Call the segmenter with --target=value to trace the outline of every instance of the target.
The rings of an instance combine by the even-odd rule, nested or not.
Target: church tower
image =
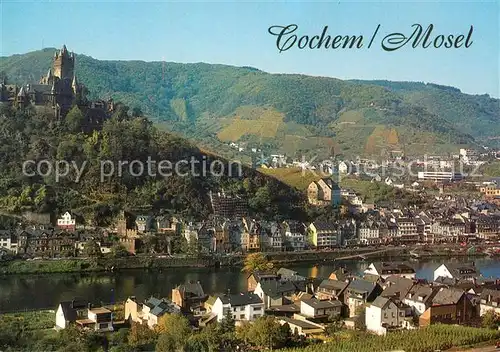
[[[74,54],[68,52],[66,47],[64,44],[63,47],[60,51],[56,51],[54,56],[53,69],[53,75],[61,79],[67,79],[72,80],[74,76],[74,67],[75,61]]]

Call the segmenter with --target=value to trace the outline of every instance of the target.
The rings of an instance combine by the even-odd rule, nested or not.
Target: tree
[[[132,109],[132,117],[138,117],[143,116],[143,113],[140,107],[136,106]]]
[[[198,256],[200,253],[200,247],[199,242],[197,237],[191,234],[190,239],[187,244],[186,253],[187,254],[191,256]]]
[[[188,338],[184,347],[183,352],[210,352],[210,350],[208,342],[203,335],[197,334],[198,335],[193,335]]]
[[[247,335],[247,338],[250,343],[255,346],[265,346],[271,349],[285,347],[287,340],[291,334],[288,327],[288,331],[279,324],[273,316],[262,316],[257,319],[249,328]]]
[[[102,256],[102,253],[99,245],[95,240],[91,239],[84,243],[84,245],[83,252],[84,256],[91,257],[98,257]]]
[[[342,329],[343,324],[341,319],[340,316],[334,316],[330,317],[329,318],[329,322],[327,326],[326,327],[325,331],[328,336],[333,336],[339,331]]]
[[[80,132],[82,129],[85,119],[85,117],[79,108],[75,105],[68,113],[66,116],[65,122],[68,130],[71,132]]]
[[[231,333],[235,332],[235,320],[231,311],[232,310],[228,310],[224,318],[220,323],[218,327],[220,331],[222,334],[227,333]]]
[[[111,251],[112,256],[115,258],[127,257],[129,254],[128,252],[122,244],[118,243],[117,243],[112,246]]]
[[[174,352],[179,350],[179,347],[178,347],[176,342],[172,336],[168,334],[165,333],[160,335],[156,344],[155,351],[158,352]],[[183,347],[182,345],[181,348]]]
[[[192,331],[188,320],[184,316],[175,314],[166,314],[161,317],[156,328],[156,330],[160,333],[160,337],[158,341],[157,350],[168,351],[173,351],[182,349],[186,342]],[[169,349],[162,349],[167,347]]]
[[[115,108],[115,112],[113,113],[112,118],[114,118],[118,120],[119,121],[123,121],[129,119],[129,114],[128,116],[129,108],[129,107],[123,104],[117,103]]]
[[[261,271],[270,270],[274,267],[273,266],[272,262],[269,262],[265,256],[261,253],[252,253],[247,255],[244,261],[244,267],[242,271],[249,273],[256,271]]]
[[[262,209],[266,210],[267,209],[271,206],[272,194],[271,190],[270,190],[268,185],[259,188],[256,192],[254,196],[249,200],[249,204],[252,209],[262,211]]]
[[[135,346],[146,345],[152,343],[156,338],[156,333],[152,330],[146,325],[135,323],[133,323],[130,329],[128,336],[128,341],[130,345]]]
[[[356,308],[355,315],[355,325],[357,329],[364,331],[366,330],[366,324],[365,320],[366,316],[366,310],[364,306],[360,306]]]
[[[497,329],[500,325],[500,315],[492,310],[488,310],[482,317],[482,326],[486,328],[493,329]]]

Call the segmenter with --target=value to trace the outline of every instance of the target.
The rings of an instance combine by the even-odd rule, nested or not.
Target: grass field
[[[55,315],[54,311],[45,310],[41,311],[25,312],[14,313],[0,314],[0,326],[11,326],[16,323],[22,325],[24,330],[40,330],[53,328],[55,324]]]
[[[279,180],[287,184],[300,190],[305,191],[310,183],[318,180],[324,177],[328,177],[328,175],[317,173],[307,170],[303,170],[300,168],[287,168],[269,169],[261,168],[257,170],[265,174],[274,177]]]

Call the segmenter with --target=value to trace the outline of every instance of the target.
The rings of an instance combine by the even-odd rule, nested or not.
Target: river
[[[70,300],[76,297],[87,299],[95,304],[115,302],[133,295],[140,299],[146,298],[152,295],[163,297],[170,297],[172,288],[189,280],[200,281],[206,293],[210,294],[230,291],[237,292],[246,290],[246,274],[240,272],[240,268],[223,268],[219,269],[197,268],[173,268],[160,271],[140,270],[130,270],[113,273],[91,273],[79,274],[75,273],[59,274],[23,275],[0,276],[0,312],[30,309],[55,309],[61,300]],[[302,275],[314,277],[328,277],[331,272],[342,265],[353,272],[361,273],[370,262],[350,261],[340,263],[322,263],[317,265],[301,263],[285,266],[295,270]],[[489,259],[475,259],[476,265],[483,275],[487,277],[500,277],[500,261]],[[412,262],[417,272],[417,277],[432,280],[434,269],[442,263],[438,261],[425,261],[421,262]]]

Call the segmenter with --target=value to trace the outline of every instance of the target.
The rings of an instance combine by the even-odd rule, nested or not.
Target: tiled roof
[[[334,291],[340,290],[344,290],[348,285],[349,284],[343,281],[342,281],[327,279],[325,280],[323,280],[319,286],[319,288],[329,290],[336,290]]]
[[[465,293],[463,290],[452,288],[441,288],[436,294],[432,300],[432,304],[433,306],[440,305],[448,305],[457,304],[458,302]]]
[[[390,283],[384,290],[381,294],[381,296],[386,297],[391,297],[396,296],[401,299],[405,297],[414,284],[414,280],[398,277],[397,280],[394,277],[394,281],[389,281]]]
[[[349,285],[348,286],[348,290],[351,291],[370,294],[374,289],[376,286],[376,284],[372,282],[366,280],[360,279],[356,279],[352,281],[351,281]]]
[[[77,309],[83,309],[88,308],[88,302],[83,300],[75,300],[71,301],[64,301],[60,302],[60,305],[64,315],[66,321],[72,322],[76,321],[77,317]]]
[[[288,294],[292,294],[297,291],[296,287],[292,282],[288,281],[277,281],[273,280],[271,281],[264,281],[260,282],[261,287],[264,293],[269,296],[273,298],[278,298]]]
[[[405,298],[416,302],[421,302],[426,303],[432,300],[439,290],[440,289],[436,287],[432,287],[428,285],[421,284],[417,284],[412,287],[407,294]]]
[[[224,304],[229,304],[234,307],[235,306],[242,306],[252,304],[257,304],[262,303],[262,301],[259,296],[255,294],[252,292],[246,292],[242,293],[225,295],[218,296]]]
[[[315,308],[316,309],[323,309],[342,306],[342,302],[341,302],[337,300],[319,300],[315,298],[310,299],[302,300],[303,303]]]

